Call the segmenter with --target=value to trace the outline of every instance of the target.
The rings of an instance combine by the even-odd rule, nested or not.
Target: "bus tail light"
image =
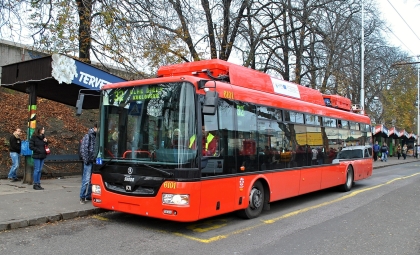
[[[182,205],[189,205],[189,195],[185,194],[162,194],[162,202],[163,204]]]

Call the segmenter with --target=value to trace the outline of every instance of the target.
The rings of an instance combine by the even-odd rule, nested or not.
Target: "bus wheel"
[[[342,191],[346,192],[351,190],[352,186],[353,186],[353,182],[354,176],[353,167],[351,166],[349,166],[347,170],[347,175],[346,182],[340,187]]]
[[[249,204],[247,208],[238,212],[239,216],[244,218],[249,219],[258,217],[261,213],[264,206],[264,188],[261,182],[260,181],[256,181],[253,186],[249,195]]]

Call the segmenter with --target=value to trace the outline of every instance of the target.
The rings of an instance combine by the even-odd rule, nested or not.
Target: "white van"
[[[332,163],[338,163],[343,160],[350,160],[368,158],[372,158],[373,153],[372,146],[368,145],[364,145],[366,146],[351,146],[343,148],[337,155],[335,159],[334,159]]]

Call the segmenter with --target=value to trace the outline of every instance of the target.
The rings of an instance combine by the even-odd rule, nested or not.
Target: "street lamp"
[[[361,82],[360,101],[360,106],[363,114],[364,112],[364,69],[364,0],[362,0],[361,27]]]
[[[417,116],[417,146],[419,145],[419,141],[420,127],[420,91],[420,69],[418,65],[417,66],[418,73],[417,80]],[[415,154],[418,159],[418,157],[417,148],[415,145]],[[419,59],[419,56],[418,57]]]

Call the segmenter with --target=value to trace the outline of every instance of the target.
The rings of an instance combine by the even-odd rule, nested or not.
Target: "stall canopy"
[[[2,85],[10,89],[26,93],[28,93],[31,86],[36,83],[36,92],[37,96],[72,106],[75,106],[80,92],[90,96],[85,96],[83,107],[85,109],[97,109],[99,106],[99,90],[104,84],[122,82],[126,80],[111,74],[72,58],[59,54],[53,54],[53,55],[41,58],[7,65],[2,67]]]
[[[397,139],[401,138],[401,134],[399,130],[398,130],[394,127],[393,127],[389,129],[389,132],[388,137],[395,139]]]
[[[378,137],[382,137],[387,138],[389,135],[389,131],[385,126],[381,124],[382,125],[376,125],[374,129],[373,135]]]
[[[418,140],[417,139],[417,135],[413,134],[415,133],[411,133],[409,134],[408,135],[408,139],[414,141]]]
[[[399,139],[404,139],[417,140],[417,135],[413,133],[409,133],[403,129],[401,130],[396,129],[398,128],[393,127],[389,129],[388,129],[382,124],[378,125],[376,125],[372,130],[373,136],[378,137],[388,138]]]

